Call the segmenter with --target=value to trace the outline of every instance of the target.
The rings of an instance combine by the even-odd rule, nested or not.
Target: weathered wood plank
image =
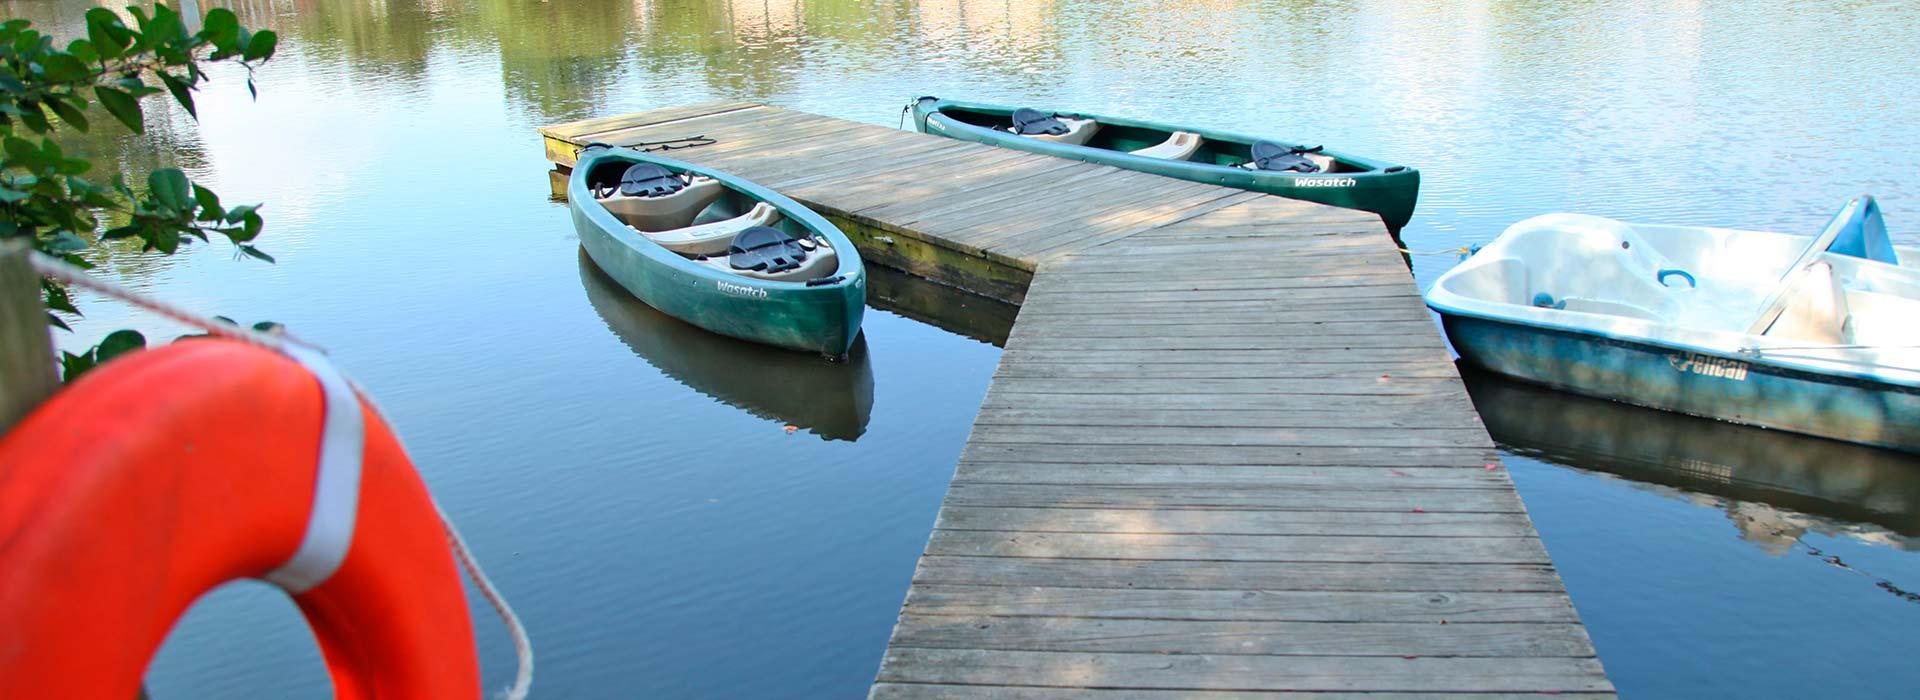
[[[1325,656],[1592,657],[1594,652],[1585,632],[1577,623],[1538,624],[1532,623],[1436,624],[1432,622],[1327,624],[1319,622],[1104,619],[1069,617],[998,617],[983,615],[924,615],[912,609],[900,621],[893,643],[907,647],[1028,651]]]
[[[1137,464],[1276,465],[1307,466],[1367,466],[1390,467],[1423,466],[1457,466],[1466,467],[1496,463],[1493,450],[1478,448],[1427,448],[1335,446],[1331,447],[1210,446],[1010,444],[969,444],[963,447],[962,460],[1076,464],[1132,463]]]
[[[1406,428],[1391,430],[1334,427],[1305,429],[1233,426],[1181,427],[1134,426],[1124,430],[1115,430],[1108,426],[1062,425],[990,424],[977,423],[969,440],[982,443],[1077,444],[1199,446],[1301,446],[1478,447],[1492,449],[1494,445],[1484,430],[1465,428]]]
[[[55,390],[57,383],[53,353],[53,342],[48,330],[47,313],[41,298],[40,276],[29,264],[30,248],[23,239],[0,240],[0,434],[4,434],[27,415]]]
[[[1207,590],[1410,591],[1548,592],[1564,593],[1561,581],[1548,564],[1481,564],[1358,562],[1269,562],[1213,561],[1201,566],[1178,560],[1127,560],[1043,559],[930,555],[921,558],[913,579],[915,584],[946,584],[996,586],[1058,586],[1065,582],[1080,588]]]
[[[692,117],[714,115],[754,108],[763,106],[755,103],[726,101],[702,103],[656,109],[644,112],[581,120],[546,126],[538,129],[539,133],[556,138],[573,139],[597,133],[670,122]]]
[[[905,614],[918,616],[1033,617],[1100,619],[1396,623],[1451,624],[1460,623],[1577,623],[1579,618],[1566,597],[1553,593],[1382,592],[1233,590],[1133,590],[1113,588],[964,586],[922,585],[914,588],[905,603]],[[1569,655],[1592,656],[1591,647]]]
[[[1327,692],[1241,689],[1229,691],[1193,690],[1161,690],[1122,688],[1063,688],[1003,685],[976,685],[879,682],[872,687],[868,700],[972,700],[983,698],[998,700],[1219,700],[1280,698],[1333,700],[1350,698],[1354,700],[1415,700],[1433,698],[1431,693]],[[1541,693],[1518,692],[1514,693],[1450,693],[1444,696],[1448,700],[1541,700]],[[1618,697],[1612,692],[1557,692],[1560,696],[1578,700],[1605,700]]]
[[[885,682],[909,681],[954,684],[1024,685],[1076,688],[1158,688],[1162,689],[1431,692],[1607,692],[1612,690],[1597,660],[1581,658],[1411,658],[1355,656],[1322,657],[997,651],[895,647],[888,650],[878,680]]]
[[[1132,534],[1207,534],[1449,537],[1532,536],[1531,522],[1522,513],[1333,511],[1119,509],[967,506],[958,504],[942,509],[935,528],[950,530]]]
[[[1458,537],[1297,536],[1285,535],[1157,535],[1090,533],[1011,533],[984,531],[935,530],[925,553],[941,555],[1068,559],[1132,559],[1177,560],[1193,562],[1232,561],[1545,564],[1550,562],[1537,540],[1529,537],[1474,538]]]
[[[1258,488],[1244,487],[1179,487],[1148,484],[981,484],[958,481],[950,486],[947,502],[957,505],[1029,507],[1272,509],[1322,511],[1473,512],[1525,513],[1511,488],[1463,489],[1436,489],[1409,485],[1401,488],[1293,487]]]

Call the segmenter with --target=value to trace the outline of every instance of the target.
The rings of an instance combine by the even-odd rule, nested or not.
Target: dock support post
[[[0,434],[4,434],[57,388],[53,356],[53,347],[40,292],[40,277],[29,264],[28,256],[31,249],[25,240],[0,240]]]

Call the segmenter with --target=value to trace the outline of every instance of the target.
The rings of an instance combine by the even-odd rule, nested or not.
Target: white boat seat
[[[1071,145],[1085,145],[1099,129],[1099,124],[1093,120],[1085,119],[1060,118],[1059,121],[1067,127],[1068,131],[1063,134],[1021,134],[1025,137]]]
[[[759,202],[746,213],[732,218],[663,231],[652,232],[642,231],[644,237],[672,251],[687,255],[717,255],[725,253],[734,237],[747,229],[758,226],[770,226],[780,219],[779,211],[769,203]]]
[[[1159,144],[1141,149],[1130,151],[1130,154],[1170,160],[1186,160],[1198,150],[1203,139],[1196,133],[1175,130],[1168,139]]]
[[[1830,264],[1817,261],[1791,276],[1747,332],[1752,335],[1822,344],[1848,344],[1852,342],[1851,321],[1846,294]]]
[[[633,196],[616,192],[596,199],[619,220],[643,232],[665,231],[689,226],[696,216],[725,192],[725,187],[715,179],[696,176],[683,188],[670,194],[658,196]]]

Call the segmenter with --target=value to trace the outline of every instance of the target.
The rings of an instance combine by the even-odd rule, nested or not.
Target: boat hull
[[[1481,369],[1565,391],[1647,407],[1910,452],[1920,452],[1920,389],[1862,378],[1818,374],[1734,356],[1715,355],[1590,334],[1463,315],[1440,310],[1447,335],[1464,362]]]
[[[858,336],[865,308],[865,272],[854,245],[820,216],[773,191],[729,175],[650,155],[647,160],[671,164],[676,169],[707,175],[780,209],[781,213],[826,236],[842,259],[837,281],[828,284],[770,281],[727,274],[685,259],[646,239],[587,198],[569,197],[569,209],[583,249],[598,267],[630,293],[661,312],[718,334],[790,349],[816,352],[833,358],[845,357]],[[590,193],[583,178],[592,162],[583,160],[576,168],[569,192]],[[635,154],[596,154],[594,158],[619,157],[634,161]]]
[[[924,133],[1149,173],[1375,213],[1391,231],[1396,233],[1408,223],[1415,209],[1420,182],[1419,170],[1342,154],[1338,159],[1372,166],[1371,171],[1308,174],[1253,170],[1211,162],[1155,158],[1109,149],[1072,145],[1020,136],[970,124],[939,114],[947,106],[978,112],[1012,112],[1011,107],[921,97],[912,107],[916,129]],[[1091,114],[1062,112],[1063,116],[1093,118],[1103,124],[1195,133],[1209,141],[1239,144],[1252,143],[1254,136]]]

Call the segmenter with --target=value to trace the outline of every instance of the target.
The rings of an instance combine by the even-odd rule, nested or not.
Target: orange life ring
[[[129,700],[137,695],[145,668],[174,623],[197,598],[221,584],[243,578],[263,578],[290,591],[315,633],[339,699],[480,698],[476,648],[459,574],[435,506],[400,445],[378,416],[323,359],[292,351],[297,358],[230,340],[193,340],[117,359],[64,389],[0,440],[0,698],[67,698]]]

